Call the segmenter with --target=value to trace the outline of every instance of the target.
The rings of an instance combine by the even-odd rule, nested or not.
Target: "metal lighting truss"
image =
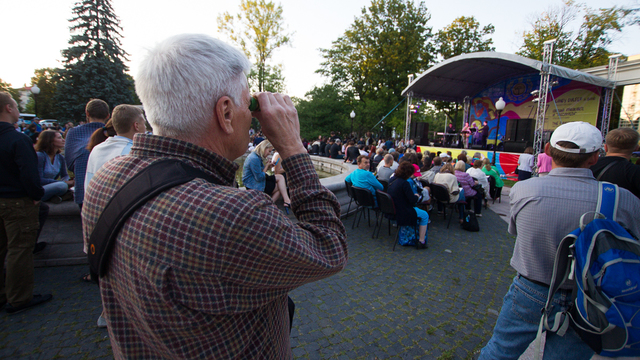
[[[621,56],[620,54],[616,54],[609,57],[608,75],[606,79],[613,81],[614,83],[613,87],[605,89],[605,94],[603,108],[601,128],[601,132],[604,140],[609,130],[610,118],[612,109],[613,99],[615,92],[616,85],[615,85],[618,63]]]
[[[540,75],[541,75],[539,91],[539,95],[537,103],[536,120],[533,149],[534,149],[534,173],[537,174],[537,156],[543,149],[544,144],[543,141],[545,117],[547,105],[547,99],[548,95],[550,74],[549,69],[551,65],[553,57],[553,49],[556,39],[552,39],[544,42],[542,65]]]

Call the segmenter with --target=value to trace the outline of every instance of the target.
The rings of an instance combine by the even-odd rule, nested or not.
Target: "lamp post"
[[[352,137],[353,133],[353,122],[356,115],[355,111],[353,109],[350,114],[351,122],[351,130],[350,134]]]
[[[33,95],[34,99],[35,107],[35,112],[36,118],[38,114],[37,105],[37,96],[40,92],[40,89],[35,83],[31,88],[30,90]]]
[[[498,101],[495,104],[495,105],[497,112],[497,125],[495,144],[494,144],[492,164],[493,165],[495,166],[496,160],[496,152],[498,144],[499,131],[500,127],[500,120],[502,111],[505,107],[506,103],[501,96]]]

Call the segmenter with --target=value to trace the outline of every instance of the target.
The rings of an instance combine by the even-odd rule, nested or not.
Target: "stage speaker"
[[[528,146],[532,146],[532,142],[530,141],[505,141],[504,144],[504,151],[507,152],[511,152],[522,153]]]
[[[473,144],[472,146],[471,144],[471,149],[477,149],[481,150],[482,149],[482,145],[480,144]]]
[[[411,124],[410,135],[410,139],[414,139],[415,143],[420,145],[423,144],[428,144],[429,134],[429,124],[422,122],[415,122]]]
[[[533,142],[534,132],[535,128],[534,127],[535,119],[507,119],[507,127],[505,133],[505,142],[509,141],[514,142],[519,142],[525,141]]]

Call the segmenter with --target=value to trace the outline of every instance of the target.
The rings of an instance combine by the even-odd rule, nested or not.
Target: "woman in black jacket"
[[[416,245],[417,249],[428,248],[426,241],[426,237],[427,225],[429,220],[429,216],[427,212],[414,206],[418,201],[419,195],[413,192],[412,188],[408,180],[415,172],[414,166],[409,162],[401,162],[390,181],[390,183],[387,191],[393,200],[396,210],[396,219],[399,226],[414,226],[419,220],[419,241]]]

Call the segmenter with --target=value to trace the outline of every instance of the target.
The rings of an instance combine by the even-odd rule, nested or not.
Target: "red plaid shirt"
[[[107,275],[101,279],[100,288],[115,358],[156,359],[202,358],[207,359],[291,359],[287,303],[287,293],[296,287],[338,273],[347,263],[346,233],[339,216],[339,205],[335,196],[321,185],[308,155],[297,155],[284,160],[283,165],[287,172],[293,210],[300,222],[292,223],[263,192],[231,188],[237,165],[205,149],[183,141],[152,135],[136,135],[131,153],[127,156],[113,159],[98,171],[85,195],[83,211],[83,235],[87,240],[106,203],[127,180],[154,161],[169,158],[177,158],[216,177],[223,186],[197,179],[164,192],[144,205],[127,220],[117,239]]]

